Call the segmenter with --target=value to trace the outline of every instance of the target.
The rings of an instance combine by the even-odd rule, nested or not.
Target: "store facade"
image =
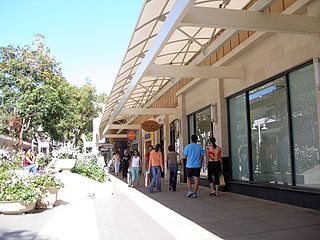
[[[138,107],[144,109],[143,116],[130,117],[124,123],[138,126],[148,119],[154,119],[161,125],[160,129],[150,134],[142,130],[141,152],[145,153],[147,145],[162,143],[165,157],[168,144],[174,144],[183,160],[182,149],[188,144],[191,134],[199,135],[199,143],[205,148],[211,136],[215,136],[218,145],[222,146],[225,175],[229,185],[226,190],[256,197],[319,209],[320,195],[320,77],[320,37],[319,33],[302,33],[288,22],[288,30],[266,31],[240,30],[231,34],[226,30],[217,34],[203,45],[206,47],[194,52],[189,49],[191,57],[181,64],[181,66],[192,65],[229,70],[216,76],[206,68],[197,69],[193,72],[185,70],[191,77],[181,78],[163,78],[155,94]],[[320,1],[285,0],[265,1],[255,1],[242,1],[243,5],[238,9],[261,11],[286,15],[312,16],[319,21],[320,13]],[[112,117],[123,117],[120,112],[116,114],[118,105],[114,111],[105,114],[109,124],[114,122]],[[203,164],[201,171],[202,184],[206,185],[207,170]],[[101,126],[101,134],[111,133],[107,123],[102,121]],[[154,88],[148,88],[142,80],[138,85],[145,90],[144,95]],[[160,63],[161,56],[168,56],[160,54],[147,70]],[[130,108],[130,98],[128,98],[120,108]],[[174,49],[174,41],[165,40],[170,42],[165,46],[163,51],[170,47]],[[156,85],[160,78],[145,80]],[[229,7],[225,1],[220,1],[223,9]],[[170,67],[174,61],[161,63]],[[139,92],[134,90],[130,96],[137,96]],[[179,20],[187,22],[191,19],[186,17]],[[196,2],[201,8],[201,0]],[[134,81],[127,86],[129,90]],[[179,49],[176,56],[183,52]],[[138,21],[144,17],[143,12]],[[146,58],[142,60],[141,69]],[[201,37],[192,41],[200,41]],[[192,7],[186,11],[193,11]],[[150,108],[155,110],[152,114]],[[112,101],[106,105],[112,105]],[[195,16],[194,21],[198,21]]]

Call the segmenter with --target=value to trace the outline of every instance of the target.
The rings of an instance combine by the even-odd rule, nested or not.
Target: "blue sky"
[[[55,57],[61,64],[63,74],[68,81],[79,86],[85,83],[85,78],[89,77],[99,92],[103,92],[110,93],[114,80],[119,69],[130,40],[144,1],[142,0],[0,0],[0,19],[1,25],[0,46],[7,46],[8,44],[21,45],[31,44],[33,37],[36,33],[40,33],[44,34],[47,44],[51,50],[51,55]]]

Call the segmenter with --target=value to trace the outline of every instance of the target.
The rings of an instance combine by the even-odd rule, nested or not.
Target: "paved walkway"
[[[111,239],[150,240],[193,239],[191,240],[214,239],[300,239],[320,239],[320,212],[316,211],[244,196],[231,193],[221,193],[219,197],[208,197],[208,188],[200,187],[199,196],[196,200],[185,197],[186,189],[185,184],[180,184],[176,192],[169,192],[165,184],[163,184],[163,192],[150,194],[144,186],[139,186],[135,188],[130,188],[120,179],[110,175],[111,182],[102,184],[73,173],[64,172],[58,175],[65,183],[65,188],[60,190],[56,207],[50,210],[38,211],[24,215],[0,215],[0,239],[19,239],[28,240],[34,239],[41,240],[45,239],[54,240],[66,239],[70,240],[77,239]]]

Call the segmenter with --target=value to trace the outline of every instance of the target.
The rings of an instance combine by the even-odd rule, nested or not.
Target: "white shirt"
[[[139,161],[140,163],[140,158],[138,155],[137,157],[133,156],[132,159],[131,167],[140,167]]]

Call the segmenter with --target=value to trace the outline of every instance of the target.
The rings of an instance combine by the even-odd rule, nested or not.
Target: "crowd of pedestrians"
[[[162,192],[161,179],[161,175],[166,167],[169,175],[169,190],[176,192],[177,188],[177,180],[178,166],[180,162],[178,159],[178,155],[173,145],[169,145],[166,154],[167,158],[166,160],[167,166],[164,165],[163,152],[160,144],[156,144],[155,149],[153,146],[149,146],[144,158],[142,158],[138,150],[134,149],[131,153],[128,149],[125,149],[121,158],[119,152],[115,152],[112,159],[115,165],[115,175],[118,176],[121,170],[123,178],[127,179],[129,187],[139,186],[140,175],[144,172],[145,176],[145,185],[150,193],[153,193],[155,188],[157,192]],[[191,136],[191,143],[185,146],[183,151],[183,155],[186,160],[185,174],[187,178],[187,192],[186,196],[190,198],[197,198],[198,194],[200,172],[204,162],[207,172],[207,176],[210,187],[209,196],[218,196],[219,192],[220,178],[223,170],[222,157],[222,148],[216,144],[216,140],[213,136],[209,139],[208,144],[205,149],[198,143],[198,136],[195,134]]]

